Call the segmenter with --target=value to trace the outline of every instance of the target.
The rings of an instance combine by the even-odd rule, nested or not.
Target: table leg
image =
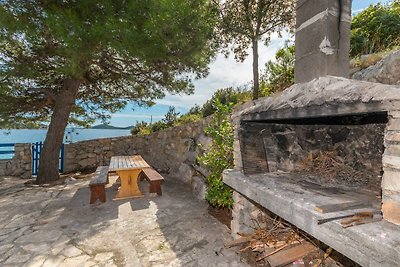
[[[121,185],[115,199],[120,199],[129,198],[142,197],[143,195],[141,191],[139,190],[138,185],[138,176],[141,171],[141,170],[136,169],[134,170],[126,170],[116,171],[119,176],[121,181]]]

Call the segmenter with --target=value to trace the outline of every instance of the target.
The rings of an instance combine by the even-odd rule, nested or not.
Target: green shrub
[[[140,122],[136,122],[136,124],[131,130],[131,134],[134,135],[141,135],[150,134],[152,132],[150,126],[150,124],[146,122],[142,121]]]
[[[218,99],[216,99],[213,106],[215,110],[213,120],[205,130],[205,133],[212,138],[212,144],[204,154],[198,158],[199,162],[205,166],[210,171],[210,175],[207,178],[208,189],[206,193],[206,199],[212,206],[219,207],[224,207],[231,208],[233,204],[232,191],[229,187],[222,182],[222,173],[224,169],[231,168],[233,167],[233,126],[229,119],[229,115],[232,110],[232,104],[223,105]]]
[[[149,127],[142,127],[144,128],[140,128],[140,131],[136,134],[139,135],[147,135],[152,133],[152,129]]]
[[[188,113],[179,117],[174,124],[174,126],[176,126],[184,124],[198,121],[202,119],[202,115],[200,114],[192,114]]]
[[[351,27],[351,56],[353,57],[365,54],[370,54],[380,52],[391,48],[392,47],[400,45],[400,0],[395,0],[388,4],[383,4],[379,3],[375,5],[370,5],[370,6],[353,17]]]
[[[166,124],[167,128],[174,126],[174,125],[178,118],[180,114],[179,112],[176,112],[176,110],[174,106],[170,106],[169,109],[165,115],[165,116],[162,120],[163,123]]]
[[[165,129],[170,128],[170,126],[161,120],[162,121],[157,121],[151,124],[150,125],[151,131],[154,132],[160,131]]]
[[[218,99],[218,102],[224,105],[231,104],[233,105],[240,104],[252,99],[252,95],[251,91],[236,89],[229,87],[230,88],[226,88],[218,89],[208,101],[203,105],[201,109],[203,117],[206,117],[213,114],[217,110],[214,104]]]
[[[266,63],[266,68],[265,72],[262,76],[262,80],[265,84],[265,89],[261,89],[261,90],[265,96],[268,96],[270,93],[282,91],[287,88],[294,84],[294,73],[295,51],[295,46],[293,45],[289,46],[285,45],[286,46],[278,50],[275,56],[275,61],[271,61],[271,60]]]

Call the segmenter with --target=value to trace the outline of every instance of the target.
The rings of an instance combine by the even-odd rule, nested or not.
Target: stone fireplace
[[[235,190],[232,229],[234,236],[251,229],[251,224],[247,218],[259,206],[276,214],[329,245],[350,258],[364,266],[392,266],[400,257],[400,175],[400,87],[352,80],[330,76],[326,76],[301,84],[295,84],[280,95],[256,101],[249,107],[237,112],[233,116],[236,125],[234,155],[236,169],[224,171],[224,182]],[[367,209],[382,213],[384,220],[344,230],[337,221],[318,226],[316,220]],[[337,213],[321,214],[314,209],[320,205],[351,202],[358,201],[365,204],[350,210],[341,211]]]
[[[351,0],[297,0],[296,11],[296,37],[295,84],[279,94],[247,104],[231,116],[235,126],[234,157],[234,169],[223,172],[223,182],[233,189],[234,207],[232,212],[233,218],[231,226],[233,237],[250,232],[261,225],[258,218],[273,213],[289,222],[363,266],[398,266],[400,257],[400,87],[346,79],[349,75],[349,61],[351,10]],[[338,220],[318,225],[319,219],[352,214],[359,211],[373,211],[376,220],[370,223],[344,229]],[[323,213],[321,207],[328,206],[348,207]]]

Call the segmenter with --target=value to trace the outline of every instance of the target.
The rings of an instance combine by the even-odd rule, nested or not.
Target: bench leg
[[[145,177],[145,174],[142,172],[140,172],[139,177],[138,175],[139,181],[144,181]]]
[[[90,186],[91,194],[90,200],[90,204],[92,204],[96,202],[98,198],[102,203],[106,202],[105,185],[92,185],[94,186]]]
[[[161,181],[153,181],[149,183],[149,193],[157,193],[157,195],[161,196],[162,194],[161,185]]]

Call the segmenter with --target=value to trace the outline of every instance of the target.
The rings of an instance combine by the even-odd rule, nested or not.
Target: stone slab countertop
[[[385,221],[378,222],[345,228],[340,225],[340,220],[318,225],[316,220],[331,217],[354,213],[356,211],[363,211],[363,209],[322,214],[314,210],[317,205],[329,204],[344,200],[337,199],[337,197],[319,193],[306,187],[300,183],[294,183],[286,173],[267,173],[247,176],[238,170],[226,170],[223,174],[223,181],[235,190],[308,233],[363,266],[368,266],[372,267],[381,266],[398,266],[400,257],[400,227]]]
[[[302,83],[293,85],[281,93],[270,97],[262,98],[253,102],[253,106],[242,110],[236,116],[241,116],[241,120],[271,120],[293,118],[300,118],[343,115],[349,115],[374,112],[395,111],[400,110],[400,85],[388,85],[377,83],[361,81],[331,76],[325,76],[306,83]]]

